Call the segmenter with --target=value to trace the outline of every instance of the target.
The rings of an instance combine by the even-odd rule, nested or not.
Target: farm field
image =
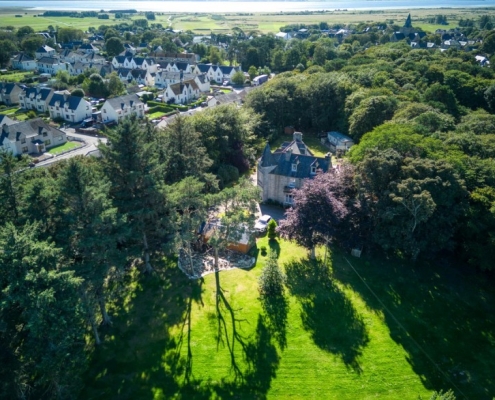
[[[334,11],[296,14],[288,13],[260,14],[256,13],[248,14],[229,14],[213,13],[209,14],[189,13],[174,14],[156,13],[156,20],[152,23],[159,23],[166,27],[170,25],[173,29],[190,30],[198,34],[209,34],[210,32],[229,33],[233,27],[238,27],[248,32],[253,31],[263,33],[278,32],[280,27],[290,24],[313,24],[321,22],[333,24],[366,23],[392,21],[401,26],[410,12],[406,10],[375,10],[371,11],[361,10],[359,11]],[[114,19],[112,15],[110,20],[91,18],[53,17],[45,17],[37,16],[41,11],[28,11],[17,9],[3,9],[0,18],[0,26],[13,26],[17,28],[28,25],[37,31],[46,29],[48,25],[64,27],[72,27],[84,30],[102,25],[111,25],[135,19],[144,18],[144,14],[138,14],[126,19]],[[439,28],[451,28],[456,27],[460,18],[475,18],[483,14],[495,14],[495,8],[452,9],[445,8],[441,9],[416,9],[412,11],[413,25],[422,28],[430,33]],[[438,25],[428,23],[428,19],[438,14],[446,15],[450,25]],[[24,15],[20,18],[14,16]]]
[[[414,265],[368,258],[356,259],[335,251],[330,254],[330,261],[323,266],[324,250],[320,249],[320,263],[308,260],[306,251],[292,243],[281,240],[269,243],[267,238],[260,238],[257,247],[271,248],[279,254],[279,262],[287,275],[284,300],[270,300],[263,306],[258,294],[257,281],[267,256],[256,250],[257,265],[249,271],[235,269],[206,276],[200,280],[189,280],[175,265],[174,260],[166,260],[156,266],[158,273],[151,277],[143,277],[136,273],[131,282],[133,289],[130,295],[116,301],[123,305],[119,314],[114,314],[114,325],[104,331],[105,343],[94,351],[81,399],[112,399],[117,394],[120,399],[210,399],[228,398],[247,399],[261,398],[276,399],[399,399],[428,398],[433,390],[454,388],[459,398],[491,399],[495,386],[491,373],[495,367],[494,311],[495,297],[494,290],[469,272],[433,265]]]

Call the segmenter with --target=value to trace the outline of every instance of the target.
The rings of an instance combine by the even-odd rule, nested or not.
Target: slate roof
[[[210,69],[211,65],[203,64],[197,64],[197,68],[199,69],[201,73],[207,73]]]
[[[11,125],[16,123],[16,121],[12,120],[12,119],[5,115],[0,114],[0,128],[3,125]],[[0,143],[2,143],[1,140]]]
[[[132,72],[132,69],[121,67],[116,70],[117,75],[124,77],[127,77],[130,72]]]
[[[315,157],[303,142],[299,140],[283,143],[281,147],[272,153],[268,144],[266,145],[260,160],[260,167],[267,167],[274,166],[275,168],[268,173],[272,174],[279,175],[295,178],[310,178],[315,175],[311,173],[312,166],[321,171],[327,172],[331,166],[331,161],[330,157]],[[297,164],[297,171],[292,170],[292,164]]]
[[[54,106],[65,107],[66,104],[70,110],[76,110],[81,102],[82,101],[84,101],[84,99],[80,97],[74,96],[69,95],[61,93],[54,93],[49,103],[49,106]]]
[[[0,143],[2,143],[6,137],[12,142],[19,141],[20,136],[24,134],[26,138],[38,136],[43,132],[51,132],[53,137],[61,136],[65,135],[65,133],[56,128],[52,127],[46,123],[40,118],[33,119],[19,122],[9,125],[4,125],[0,133]]]
[[[114,110],[123,109],[127,106],[127,107],[131,107],[135,105],[143,104],[143,102],[142,102],[137,94],[129,94],[131,95],[127,95],[114,98],[108,99],[106,101]]]
[[[34,88],[28,88],[24,89],[25,96],[28,98],[36,98],[39,94],[40,96],[40,100],[44,101],[54,94],[54,93],[53,89],[44,87],[40,88],[32,87]]]
[[[28,55],[24,53],[20,53],[12,58],[12,61],[17,62],[21,62],[34,61],[34,59]]]
[[[36,53],[44,53],[53,52],[54,50],[54,49],[46,45],[44,45],[40,47],[36,50]]]
[[[185,62],[176,62],[175,65],[177,68],[177,69],[185,71],[188,68],[189,64]]]
[[[20,86],[18,84],[10,82],[0,82],[0,91],[5,91],[4,94],[8,95],[12,93],[13,90],[17,88],[22,90]]]
[[[45,64],[50,65],[59,64],[60,62],[61,61],[57,58],[55,57],[43,57],[38,60],[39,65],[40,64]]]
[[[134,69],[132,70],[131,71],[131,75],[134,76],[132,77],[137,79],[138,78],[145,79],[147,74],[148,74],[148,70]]]
[[[168,79],[173,80],[180,81],[181,77],[181,72],[175,71],[161,71],[157,73],[163,80]],[[196,75],[192,73],[184,73],[186,74],[182,74],[182,78],[185,80],[195,79]]]
[[[202,73],[196,76],[198,80],[202,83],[203,83],[203,84],[208,82],[208,78],[207,78],[206,74]],[[190,74],[193,75],[195,74]]]
[[[234,72],[239,70],[239,67],[227,66],[219,66],[220,69],[223,74],[228,75],[232,73],[234,70]]]

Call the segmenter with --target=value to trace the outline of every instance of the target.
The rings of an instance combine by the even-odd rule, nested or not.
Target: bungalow
[[[36,59],[40,59],[44,57],[52,57],[56,55],[56,50],[46,45],[44,45],[40,47],[35,51],[35,57]]]
[[[51,147],[63,144],[67,141],[65,132],[50,126],[40,118],[7,124],[3,124],[0,129],[0,147],[16,155],[32,153],[42,153]]]
[[[34,87],[32,88],[25,88],[23,92],[19,97],[19,101],[20,105],[23,109],[31,110],[35,110],[38,112],[48,112],[48,105],[54,93],[53,89],[45,87]]]
[[[37,65],[36,61],[33,58],[26,54],[22,53],[20,53],[12,58],[11,61],[12,67],[13,69],[29,71],[34,70],[36,69]]]
[[[341,151],[345,152],[349,150],[354,143],[353,139],[339,132],[332,131],[327,133],[327,139],[332,151]]]
[[[134,94],[123,96],[107,99],[101,109],[102,121],[106,123],[115,121],[118,122],[122,119],[134,115],[140,118],[144,117],[145,107],[144,103],[140,100],[139,96]]]
[[[55,92],[52,97],[48,105],[50,116],[53,119],[61,118],[72,123],[78,123],[92,116],[92,108],[89,102],[80,97],[72,96],[67,92]]]
[[[23,90],[17,83],[5,82],[0,82],[0,102],[2,102],[6,105],[11,105],[19,103],[19,96],[22,94]]]
[[[55,75],[59,70],[67,70],[66,64],[60,60],[56,57],[43,57],[38,60],[37,64],[37,68],[40,73],[46,73],[51,75]]]
[[[331,166],[331,160],[329,152],[325,157],[315,157],[308,147],[302,142],[302,133],[298,132],[294,132],[292,141],[283,143],[276,151],[272,153],[269,144],[267,143],[261,157],[258,161],[257,170],[257,185],[261,188],[263,201],[272,200],[288,206],[293,205],[293,199],[292,190],[301,187],[304,180],[314,178],[318,171],[327,172]]]

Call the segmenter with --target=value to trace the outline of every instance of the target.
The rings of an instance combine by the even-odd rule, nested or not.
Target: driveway
[[[277,221],[277,223],[278,223],[285,218],[285,209],[279,206],[273,205],[260,204],[259,206],[261,215],[269,215]]]

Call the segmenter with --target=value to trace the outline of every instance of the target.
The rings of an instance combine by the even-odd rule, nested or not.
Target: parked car
[[[256,232],[262,233],[266,231],[268,223],[273,218],[269,215],[264,215],[258,219],[255,224],[254,228]]]

